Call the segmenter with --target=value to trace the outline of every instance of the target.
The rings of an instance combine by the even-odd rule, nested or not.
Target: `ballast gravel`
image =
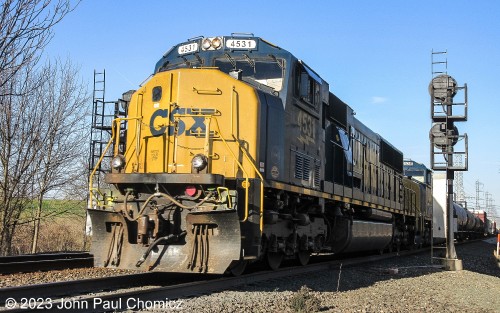
[[[500,312],[500,269],[493,255],[496,243],[493,238],[488,241],[480,241],[456,246],[458,256],[463,262],[464,270],[455,272],[443,270],[431,262],[430,252],[407,256],[400,256],[376,262],[325,271],[283,279],[267,281],[244,286],[237,289],[223,291],[197,297],[181,299],[181,305],[169,311],[200,312],[382,312]],[[0,275],[0,288],[50,282],[123,275],[134,273],[134,271],[116,270],[97,268],[54,271],[5,275]]]
[[[464,271],[446,271],[439,268],[436,261],[432,265],[430,252],[407,256],[401,256],[373,263],[321,272],[245,286],[236,290],[224,291],[194,298],[183,299],[182,309],[189,312],[373,312],[500,312],[500,270],[493,256],[495,242],[491,240],[464,244],[456,247],[458,256],[463,262]]]
[[[133,271],[116,269],[98,268],[78,268],[74,269],[57,270],[26,273],[19,273],[3,275],[0,275],[0,288],[38,284],[67,281],[98,278],[109,277],[139,273],[138,271]]]

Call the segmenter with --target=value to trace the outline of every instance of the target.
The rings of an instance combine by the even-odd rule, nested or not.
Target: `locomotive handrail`
[[[245,222],[248,218],[248,189],[249,185],[248,178],[248,174],[234,153],[230,148],[227,142],[221,132],[220,129],[217,118],[215,118],[216,125],[217,129],[217,131],[220,135],[220,137],[227,149],[231,154],[233,158],[236,162],[238,166],[242,171],[244,173],[245,179],[245,185],[243,186],[245,190],[245,215],[242,221],[243,222]]]
[[[263,221],[263,207],[264,187],[264,180],[261,174],[258,170],[257,168],[248,155],[245,149],[240,145],[239,144],[240,149],[243,153],[243,154],[247,159],[259,177],[260,179],[260,208],[259,212],[260,216],[260,227],[261,233],[263,230],[263,226],[264,228]],[[233,137],[236,141],[236,137],[235,139],[233,134]],[[249,212],[246,212],[247,216]],[[248,211],[248,207],[247,210]]]
[[[214,95],[221,95],[223,91],[218,88],[215,89],[217,90],[211,90],[205,89],[207,90],[198,89],[194,87],[193,86],[193,91],[197,93],[197,94]]]
[[[93,192],[96,188],[93,187],[93,178],[105,155],[115,138],[115,129],[114,125],[115,121],[114,119],[112,122],[112,133],[111,137],[106,146],[94,168],[91,173],[89,179],[89,208],[91,208],[93,201]],[[97,204],[99,205],[99,200],[97,200]]]
[[[245,179],[243,186],[245,190],[245,201],[244,216],[241,222],[247,222],[249,215],[248,205],[249,181],[249,176],[247,172],[232,150],[224,137],[221,132],[217,117],[213,114],[209,114],[205,116],[207,126],[206,133],[204,148],[206,154],[209,155],[208,151],[209,147],[208,141],[210,137],[210,124],[212,117],[215,121],[216,131],[229,152],[237,164],[239,169],[244,173]],[[260,178],[260,210],[259,214],[260,222],[260,227],[261,233],[263,230],[263,211],[264,183],[264,179],[260,173],[257,168],[248,155],[247,151],[245,150],[234,136],[234,134],[232,134],[233,139],[237,142],[240,149],[245,157],[249,162],[254,170]],[[185,114],[175,114],[173,118],[179,118],[189,116],[199,116],[201,115]],[[176,146],[175,139],[174,140],[174,147]],[[231,127],[233,123],[231,117]],[[231,132],[234,130],[231,128]]]
[[[238,165],[238,167],[242,170],[245,175],[245,185],[243,186],[245,190],[245,203],[244,218],[240,222],[244,222],[248,220],[249,211],[248,210],[248,190],[249,186],[248,179],[248,174],[241,163],[238,160],[236,156],[229,146],[221,132],[217,118],[214,118],[218,133],[220,134],[220,137],[228,150]],[[262,233],[263,229],[263,208],[264,184],[264,180],[262,176],[258,170],[255,165],[251,160],[247,153],[241,146],[234,136],[233,137],[238,144],[239,147],[243,154],[247,159],[259,177],[261,185],[260,190],[261,188],[260,197],[260,210],[259,215],[260,223],[260,229]]]
[[[93,178],[112,143],[114,142],[116,135],[117,131],[115,130],[117,129],[115,124],[116,124],[120,125],[121,121],[137,119],[138,120],[142,118],[140,117],[130,117],[126,118],[117,118],[112,121],[112,128],[111,126],[112,132],[111,137],[103,151],[98,161],[94,167],[90,175],[89,180],[89,207],[92,205],[93,201],[93,191],[98,191],[102,196],[102,192],[101,194],[98,189],[93,187]],[[97,203],[99,206],[100,202],[97,198]]]
[[[100,194],[98,195],[102,197],[103,200],[105,195],[97,188],[92,187],[89,191],[90,198],[92,198],[92,195],[95,193]],[[99,206],[106,206],[105,201],[104,203],[100,201],[98,197],[94,197],[96,198],[96,204]]]

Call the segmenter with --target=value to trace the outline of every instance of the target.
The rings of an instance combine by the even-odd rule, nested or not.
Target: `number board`
[[[178,53],[179,55],[186,54],[194,52],[197,52],[199,49],[197,41],[196,42],[190,43],[182,45],[178,47]]]
[[[256,40],[252,39],[227,39],[226,42],[226,48],[230,49],[239,50],[252,50],[257,48],[257,44]]]

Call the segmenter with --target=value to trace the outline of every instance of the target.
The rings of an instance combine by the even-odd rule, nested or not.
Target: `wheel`
[[[268,252],[266,258],[267,264],[271,270],[276,270],[279,268],[284,257],[282,253],[280,252]]]
[[[227,273],[233,276],[240,276],[245,270],[248,263],[248,261],[245,261],[242,260],[238,261],[233,261],[228,268]]]
[[[308,264],[310,259],[311,254],[310,253],[309,251],[299,251],[297,254],[297,259],[300,265],[304,266]]]

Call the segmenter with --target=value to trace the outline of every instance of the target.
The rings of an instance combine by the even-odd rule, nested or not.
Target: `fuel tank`
[[[393,224],[373,221],[352,220],[345,219],[336,225],[339,226],[335,232],[337,239],[334,245],[334,252],[339,253],[365,251],[382,250],[390,244],[393,234]]]

